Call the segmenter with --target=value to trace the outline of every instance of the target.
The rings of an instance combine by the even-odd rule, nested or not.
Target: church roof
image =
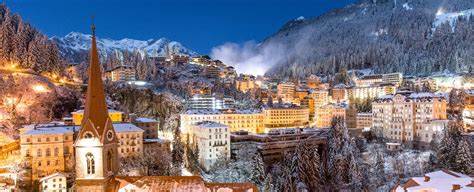
[[[94,137],[98,137],[100,142],[103,144],[110,142],[117,142],[115,135],[112,125],[112,121],[109,117],[106,102],[106,98],[102,78],[102,74],[99,59],[96,41],[95,31],[95,27],[93,23],[92,28],[92,43],[90,53],[90,61],[88,73],[88,85],[86,95],[86,99],[84,109],[84,114],[81,129],[78,135],[77,139],[83,138],[86,133],[90,133]],[[114,136],[112,140],[105,139],[106,135],[105,134],[111,130]]]

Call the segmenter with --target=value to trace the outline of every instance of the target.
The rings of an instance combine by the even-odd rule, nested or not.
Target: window
[[[60,149],[56,148],[54,150],[54,156],[58,156],[59,154],[59,150]]]
[[[46,150],[46,154],[47,158],[49,156],[51,156],[51,152],[49,148],[47,148]]]
[[[39,149],[37,151],[37,156],[40,157],[42,156],[42,151],[43,150]]]
[[[95,164],[94,157],[91,153],[87,153],[86,156],[86,160],[87,166],[86,164],[87,170],[87,174],[95,174]]]

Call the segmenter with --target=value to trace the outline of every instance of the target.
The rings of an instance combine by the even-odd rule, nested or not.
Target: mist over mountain
[[[146,41],[124,38],[126,39],[116,40],[105,38],[97,38],[97,44],[101,58],[105,60],[109,56],[113,55],[120,59],[124,52],[138,52],[143,56],[164,56],[167,54],[173,54],[196,55],[197,53],[184,47],[181,43],[163,38],[146,40]],[[78,63],[85,61],[87,57],[91,44],[91,35],[76,32],[72,32],[63,37],[52,37],[51,40],[56,43],[63,58],[67,59],[69,62]]]
[[[227,44],[214,48],[212,56],[225,62],[230,61],[239,61],[235,64],[246,70],[248,66],[268,69],[265,75],[276,75],[285,77],[296,78],[306,77],[310,74],[334,74],[342,68],[353,69],[361,69],[372,68],[376,73],[391,72],[402,72],[412,75],[427,75],[438,72],[462,73],[471,72],[474,64],[474,1],[466,0],[364,0],[310,19],[298,18],[287,23],[278,31],[259,44],[249,48],[242,46],[235,49],[236,45]],[[272,58],[260,60],[256,63],[254,58]],[[222,52],[230,49],[235,51]]]

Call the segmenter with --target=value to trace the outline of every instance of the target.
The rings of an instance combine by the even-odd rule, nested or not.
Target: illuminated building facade
[[[439,130],[440,124],[446,122],[438,120],[446,120],[446,99],[442,96],[431,93],[422,93],[400,92],[391,97],[391,95],[378,98],[372,103],[373,123],[373,130],[378,137],[383,137],[390,140],[405,142],[412,142],[414,139],[426,142],[430,142],[434,134],[438,134],[441,130]]]
[[[136,79],[135,69],[134,69],[131,67],[121,65],[123,66],[118,66],[114,68],[107,71],[106,71],[105,75],[106,79],[112,81],[112,82],[119,81],[135,81]]]
[[[264,115],[261,111],[253,110],[237,110],[229,109],[227,110],[190,110],[180,115],[181,127],[181,131],[186,134],[192,131],[192,126],[200,122],[205,121],[211,121],[223,124],[228,126],[231,132],[243,130],[254,133],[262,132],[263,125],[264,119]]]
[[[280,128],[285,128],[304,127],[308,126],[309,122],[309,109],[307,108],[297,106],[293,105],[274,105],[274,107],[269,107],[264,109],[263,114],[264,112],[264,121],[265,133],[273,129]]]
[[[225,160],[230,159],[230,130],[228,126],[220,123],[204,121],[196,124],[192,126],[193,132],[192,130],[193,141],[198,145],[199,153],[199,162],[201,166],[204,170],[209,170],[220,158]]]
[[[357,126],[357,110],[349,107],[347,104],[343,103],[338,103],[340,104],[328,104],[318,108],[316,108],[315,121],[316,127],[322,128],[326,128],[331,126],[332,120],[335,117],[343,117],[347,128],[356,128]]]
[[[368,128],[372,127],[372,113],[357,113],[357,128]]]
[[[361,99],[374,98],[382,96],[391,94],[395,94],[396,90],[396,87],[392,84],[380,84],[382,85],[378,85],[363,87],[351,87],[347,89],[347,96],[350,102],[356,99]]]
[[[294,101],[295,89],[296,88],[294,84],[292,83],[286,82],[288,83],[279,83],[277,87],[277,97],[282,99],[283,102],[287,103],[291,103]]]
[[[193,95],[190,99],[186,101],[187,107],[187,109],[192,110],[216,110],[234,108],[235,102],[233,98],[220,95],[207,95],[195,94],[197,95]]]

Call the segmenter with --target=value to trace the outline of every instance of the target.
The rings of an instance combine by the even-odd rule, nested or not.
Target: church
[[[88,73],[89,78],[86,96],[85,108],[80,130],[74,142],[75,154],[75,167],[76,173],[75,186],[75,190],[79,192],[137,191],[245,191],[257,191],[256,185],[249,183],[206,183],[200,176],[137,176],[133,177],[123,176],[116,176],[119,168],[118,153],[118,139],[114,130],[113,125],[108,113],[106,102],[106,96],[102,79],[102,75],[97,48],[94,23],[92,26],[92,44],[90,52],[90,62]]]

